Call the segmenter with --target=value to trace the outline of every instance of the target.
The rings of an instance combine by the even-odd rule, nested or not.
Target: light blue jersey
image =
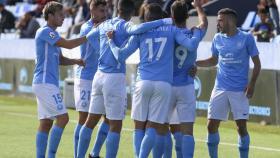
[[[95,40],[91,42],[91,45],[89,42],[83,43],[80,47],[81,57],[85,62],[86,63],[85,67],[81,66],[78,66],[76,70],[75,77],[80,79],[89,80],[93,80],[94,74],[96,73],[98,64],[99,52],[99,41],[98,39],[92,40]],[[81,28],[80,35],[81,37],[86,35],[90,32],[94,25],[93,21],[91,19],[84,23]]]
[[[143,33],[151,29],[165,24],[164,20],[159,20],[138,25],[131,25],[131,23],[126,21],[125,20],[118,17],[112,19],[110,19],[100,24],[98,27],[93,29],[87,36],[87,38],[90,43],[94,43],[95,39],[100,39],[100,55],[98,63],[98,69],[106,73],[125,73],[126,69],[125,68],[125,62],[123,61],[117,61],[114,57],[108,44],[108,39],[106,34],[109,30],[110,31],[114,30],[115,34],[114,35],[114,40],[117,46],[119,47],[124,46],[127,42],[128,37],[133,34],[138,34]]]
[[[234,36],[229,37],[224,34],[218,33],[215,36],[213,40],[211,49],[214,56],[218,57],[218,62],[217,75],[215,83],[215,88],[219,90],[232,91],[244,91],[244,90],[248,83],[249,61],[249,56],[253,57],[259,54],[259,52],[256,46],[255,41],[252,35],[239,30]]]
[[[42,84],[47,83],[56,85],[58,88],[59,84],[59,58],[61,53],[61,49],[57,46],[55,44],[60,38],[59,34],[54,30],[48,26],[45,26],[37,30],[35,38],[36,46],[36,56],[34,74],[33,80],[33,84]]]
[[[113,40],[110,41],[110,45],[116,57],[120,61],[125,61],[127,57],[133,53],[138,48],[140,48],[140,62],[138,68],[138,78],[141,80],[164,81],[172,84],[173,80],[173,54],[175,45],[175,41],[187,48],[192,52],[196,50],[200,41],[202,35],[199,30],[195,29],[193,36],[189,37],[182,33],[181,30],[173,26],[170,25],[166,26],[162,26],[149,31],[140,35],[132,36],[125,47],[120,49],[116,47]]]
[[[197,56],[197,49],[196,49],[192,51],[183,46],[176,44],[174,56],[174,60],[173,64],[174,68],[173,77],[173,86],[183,86],[194,83],[194,78],[189,75],[189,71],[193,66],[196,60]],[[192,31],[186,28],[180,28],[181,32],[185,34],[187,37],[191,38],[193,35]],[[205,36],[206,32],[206,30],[204,29],[199,29],[201,36],[201,41],[204,36]]]

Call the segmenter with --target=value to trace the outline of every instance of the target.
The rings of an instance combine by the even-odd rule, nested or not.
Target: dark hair
[[[218,11],[218,15],[222,15],[220,14],[225,15],[226,15],[233,19],[233,21],[234,19],[236,24],[237,22],[237,18],[238,16],[236,11],[232,9],[228,8],[224,8]]]
[[[171,6],[171,11],[173,14],[173,16],[175,23],[181,23],[185,22],[188,17],[188,9],[186,3],[183,1],[175,1]]]
[[[4,7],[4,4],[0,2],[0,7]]]
[[[46,21],[47,19],[48,21],[48,16],[49,14],[53,14],[54,16],[55,12],[59,11],[63,9],[63,5],[61,3],[53,1],[50,2],[48,2],[45,6],[43,10],[43,15]]]
[[[258,12],[258,14],[264,14],[268,15],[268,12],[264,9],[259,9]]]
[[[120,14],[125,15],[131,15],[134,11],[135,8],[134,3],[132,0],[119,0],[118,5],[118,9],[120,13]]]
[[[148,4],[144,9],[144,17],[145,21],[150,21],[157,20],[163,18],[163,12],[161,6],[155,3],[151,3],[153,4]]]
[[[100,5],[106,6],[107,2],[104,0],[90,0],[89,4],[94,3],[92,4],[96,7]]]

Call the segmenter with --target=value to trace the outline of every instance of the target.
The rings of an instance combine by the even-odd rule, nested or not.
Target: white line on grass
[[[250,145],[250,148],[253,149],[263,150],[267,151],[271,151],[280,152],[280,149],[272,148],[265,147],[255,146]],[[15,116],[19,116],[32,118],[36,118],[36,115],[26,114],[18,113],[10,112],[6,112],[7,114]],[[235,147],[239,145],[235,144],[229,143],[224,142],[220,142],[219,144],[227,146],[235,146]],[[195,138],[196,142],[201,142],[206,143],[206,140],[202,139]],[[123,131],[126,131],[133,132],[134,130],[130,128],[122,128]],[[77,123],[77,120],[69,120],[69,122],[73,123]],[[99,126],[99,125],[100,124],[96,125]]]

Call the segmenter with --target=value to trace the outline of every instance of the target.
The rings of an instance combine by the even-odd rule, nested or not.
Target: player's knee
[[[247,128],[242,126],[238,126],[237,129],[240,136],[244,136],[248,135],[248,133]]]
[[[120,132],[122,128],[122,121],[120,120],[110,120],[109,123],[110,127],[110,131],[113,132],[120,133]]]
[[[87,119],[88,113],[86,112],[79,112],[79,124],[83,125],[86,121]]]
[[[208,133],[214,133],[218,132],[219,125],[219,121],[217,120],[209,120],[207,125]]]

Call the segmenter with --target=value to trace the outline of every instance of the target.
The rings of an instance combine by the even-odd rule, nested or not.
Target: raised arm
[[[120,48],[117,46],[116,45],[112,38],[112,32],[108,32],[107,35],[109,39],[109,45],[116,60],[121,61],[125,61],[129,56],[135,52],[138,47],[139,49],[139,40],[137,36],[131,36],[125,46],[124,46]]]
[[[182,33],[180,30],[176,29],[175,34],[175,38],[176,42],[185,47],[189,50],[192,51],[196,50],[203,36],[203,33],[201,29],[199,29],[195,28],[193,31],[193,36],[191,37],[189,37]]]
[[[201,0],[194,0],[192,4],[197,11],[199,21],[199,25],[197,26],[201,29],[203,29],[207,30],[208,26],[208,22],[207,17],[202,7],[201,8],[202,3],[201,5]]]
[[[171,18],[166,18],[162,19],[149,22],[146,22],[138,25],[134,25],[130,22],[125,23],[125,29],[126,33],[128,33],[130,35],[136,34],[140,34],[148,31],[157,27],[164,25],[171,25],[173,23]]]

